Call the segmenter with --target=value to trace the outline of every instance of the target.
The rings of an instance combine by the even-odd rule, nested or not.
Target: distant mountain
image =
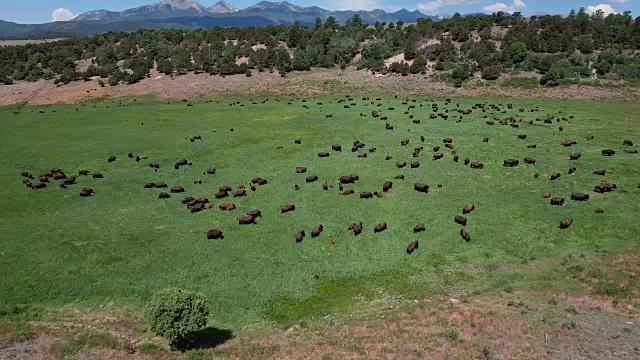
[[[190,29],[215,27],[252,26],[261,27],[280,24],[290,25],[297,21],[306,26],[313,26],[317,17],[325,20],[331,15],[341,24],[358,14],[365,24],[373,24],[378,21],[387,23],[401,21],[408,23],[416,22],[418,18],[429,18],[435,21],[444,19],[444,16],[432,16],[423,14],[418,11],[409,11],[405,9],[390,13],[380,9],[368,11],[360,10],[331,11],[316,6],[304,7],[285,1],[280,2],[262,1],[241,10],[235,8],[227,2],[222,0],[208,8],[193,0],[163,0],[163,1],[118,12],[101,9],[80,14],[70,21],[63,21],[44,24],[30,24],[26,25],[0,21],[0,38],[11,39],[35,37],[63,37],[89,35],[110,31],[134,31],[138,29],[158,29],[165,28]]]

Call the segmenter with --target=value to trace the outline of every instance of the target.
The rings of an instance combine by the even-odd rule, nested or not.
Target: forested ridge
[[[305,71],[314,68],[346,67],[350,65],[382,74],[397,73],[404,75],[424,73],[431,69],[438,77],[459,85],[479,71],[483,79],[494,80],[504,74],[525,71],[543,74],[540,85],[554,86],[563,78],[597,77],[620,79],[640,79],[640,16],[634,19],[629,12],[605,16],[601,11],[590,15],[582,8],[566,16],[523,17],[520,13],[467,16],[456,15],[446,20],[419,19],[416,24],[392,23],[364,24],[358,14],[344,24],[339,24],[332,16],[323,21],[319,17],[313,27],[302,26],[297,22],[290,26],[245,27],[186,30],[139,30],[135,32],[113,32],[87,37],[74,38],[48,43],[0,47],[0,84],[9,85],[17,81],[37,81],[41,79],[54,79],[59,85],[100,75],[103,84],[133,83],[150,76],[150,70],[155,67],[160,73],[175,74],[194,72],[221,75],[244,74],[251,77],[253,71],[278,71],[282,76],[291,71]],[[402,52],[405,60],[386,66],[384,60]],[[77,64],[82,60],[91,64],[82,70]]]

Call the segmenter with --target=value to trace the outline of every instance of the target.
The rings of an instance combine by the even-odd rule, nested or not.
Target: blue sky
[[[426,14],[454,13],[491,12],[495,10],[520,11],[527,16],[537,12],[544,11],[551,13],[568,13],[569,9],[584,7],[592,10],[599,8],[607,12],[613,11],[622,12],[627,10],[632,11],[634,16],[640,16],[640,0],[499,0],[421,0],[417,1],[403,0],[290,0],[290,2],[303,6],[315,5],[329,9],[366,9],[381,8],[388,11],[393,11],[403,8],[411,10],[417,9]],[[159,0],[112,0],[104,1],[68,0],[31,0],[27,1],[5,0],[0,0],[1,5],[0,19],[20,23],[42,23],[52,21],[52,17],[59,19],[66,19],[80,13],[101,8],[114,11],[119,11],[129,8],[148,4]],[[243,8],[251,5],[260,0],[228,0],[234,7]],[[209,6],[218,0],[201,0],[202,5]]]

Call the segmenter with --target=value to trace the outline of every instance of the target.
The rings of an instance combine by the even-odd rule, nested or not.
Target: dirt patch
[[[393,63],[398,62],[398,63],[403,62],[404,62],[410,65],[413,63],[413,60],[406,60],[404,56],[404,52],[399,54],[385,60],[384,63],[386,67],[390,67]]]
[[[237,65],[246,64],[250,63],[249,62],[249,58],[244,56],[237,58],[235,62],[236,62]]]

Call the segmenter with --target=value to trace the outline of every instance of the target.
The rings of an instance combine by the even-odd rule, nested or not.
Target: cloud
[[[470,4],[476,3],[480,0],[436,0],[426,3],[418,3],[418,10],[428,11],[432,11],[438,9],[442,7],[451,6]]]
[[[590,14],[592,14],[599,10],[603,12],[604,16],[606,16],[610,14],[616,14],[618,13],[611,5],[607,4],[598,4],[600,5],[593,6],[589,6],[586,8],[586,12]]]
[[[338,10],[368,10],[381,9],[383,6],[381,0],[339,0],[334,2],[334,8]]]
[[[611,3],[616,3],[620,4],[625,3],[629,0],[605,0],[606,2]]]
[[[514,0],[513,5],[506,5],[505,3],[499,2],[495,3],[495,4],[483,7],[483,10],[489,12],[500,12],[498,11],[506,12],[510,12],[510,13],[519,11],[527,7],[523,0]]]
[[[73,19],[75,16],[71,11],[65,8],[56,8],[52,13],[52,20],[53,22],[58,21],[67,21]]]

